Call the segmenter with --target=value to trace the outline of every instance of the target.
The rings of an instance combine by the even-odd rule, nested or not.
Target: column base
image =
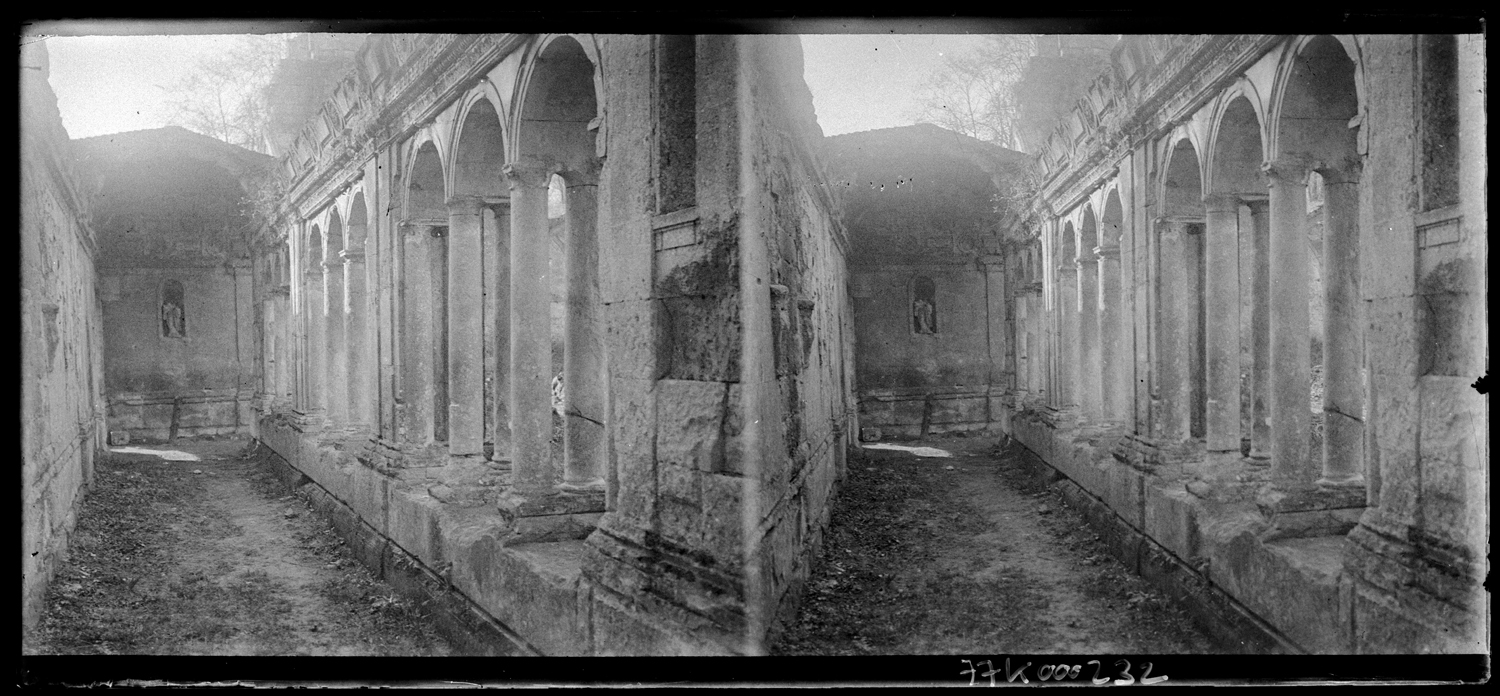
[[[325,412],[320,409],[305,411],[293,411],[290,415],[290,423],[298,432],[306,434],[319,433],[326,427]]]
[[[1271,521],[1271,526],[1260,535],[1262,541],[1320,536],[1346,536],[1358,523],[1366,507],[1366,495],[1363,489],[1311,487],[1284,488],[1273,485],[1263,490],[1256,500],[1259,510]]]
[[[1136,433],[1127,433],[1118,438],[1111,453],[1117,460],[1144,472],[1151,472],[1162,466],[1182,464],[1190,461],[1201,460],[1204,454],[1202,443],[1194,440],[1172,443],[1164,443]]]
[[[1079,413],[1076,407],[1063,407],[1045,406],[1037,410],[1039,415],[1045,424],[1055,429],[1074,427],[1079,421]]]
[[[500,495],[497,508],[500,515],[510,525],[511,533],[502,543],[507,546],[517,544],[584,539],[595,529],[605,509],[604,489],[563,490],[559,489],[537,493],[521,493],[511,489]]]

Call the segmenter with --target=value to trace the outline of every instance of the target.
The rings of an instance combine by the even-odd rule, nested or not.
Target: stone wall
[[[72,151],[47,80],[48,64],[44,40],[23,41],[21,57],[21,313],[22,386],[21,390],[22,504],[22,592],[23,632],[36,624],[48,582],[65,552],[81,498],[92,477],[94,458],[104,448],[100,316],[94,277],[96,246],[72,168]]]
[[[105,389],[109,402],[109,429],[135,440],[164,441],[173,437],[251,432],[254,420],[251,408],[260,366],[255,346],[248,233],[255,227],[247,206],[251,181],[272,162],[269,158],[174,127],[84,139],[75,144],[81,172],[89,183],[100,248],[99,278],[105,348]]]
[[[853,435],[853,368],[847,353],[854,322],[847,294],[849,244],[824,172],[821,133],[811,109],[811,96],[802,80],[801,53],[793,37],[740,39],[744,47],[741,80],[750,80],[748,104],[741,103],[741,118],[751,117],[742,138],[755,180],[744,184],[759,188],[759,196],[746,196],[762,209],[743,227],[745,315],[764,310],[763,300],[769,299],[770,345],[746,337],[744,378],[745,412],[764,414],[758,436],[742,440],[747,461],[758,459],[757,495],[745,501],[751,517],[750,544],[752,600],[765,602],[764,607],[752,607],[753,621],[791,618],[827,524],[832,492],[845,473],[846,453]],[[768,282],[768,298],[760,279]]]
[[[1009,390],[1004,323],[1005,290],[1001,236],[1005,219],[998,196],[1010,186],[1024,160],[1023,155],[927,124],[830,137],[827,142],[834,186],[844,200],[844,221],[850,231],[857,373],[862,438],[915,438],[930,434],[980,432],[997,428],[1001,415],[991,409],[991,397],[1003,398]],[[918,326],[917,301],[925,303],[929,324]]]

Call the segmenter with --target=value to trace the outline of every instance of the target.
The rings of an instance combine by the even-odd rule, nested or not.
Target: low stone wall
[[[457,494],[438,478],[441,468],[403,468],[389,466],[401,460],[364,452],[366,444],[322,441],[274,415],[259,422],[259,442],[270,450],[284,482],[299,489],[350,544],[359,560],[411,599],[430,602],[444,631],[468,653],[560,656],[718,653],[711,642],[696,640],[669,621],[654,620],[639,605],[650,597],[608,594],[581,573],[586,545],[582,539],[505,545],[513,531],[492,500]]]
[[[251,433],[255,420],[253,395],[241,393],[234,389],[210,390],[188,394],[118,394],[111,397],[108,408],[108,431],[128,433],[131,441],[163,442],[173,437],[213,436]]]
[[[1341,573],[1347,540],[1340,533],[1282,537],[1254,501],[1255,476],[1219,478],[1239,467],[1199,462],[1141,470],[1114,457],[1117,435],[1081,432],[1076,427],[1051,423],[1037,412],[1023,411],[1012,415],[1012,436],[1037,456],[1037,475],[1049,478],[1072,507],[1078,508],[1117,558],[1165,593],[1192,609],[1205,630],[1245,652],[1347,654],[1356,650],[1350,581]],[[1362,508],[1339,511],[1347,528],[1354,525]]]
[[[999,397],[992,397],[993,388],[986,386],[973,387],[922,387],[863,391],[860,396],[860,436],[863,441],[918,439],[925,436],[967,434],[998,435],[1001,431],[1003,408],[991,403]]]
[[[273,450],[263,446],[259,454],[265,466],[274,476],[283,492],[296,494],[306,499],[317,513],[332,524],[358,560],[400,593],[423,608],[434,621],[440,633],[465,655],[516,656],[537,654],[526,643],[461,593],[455,591],[448,579],[439,575],[364,521],[350,508],[324,488],[293,467]]]

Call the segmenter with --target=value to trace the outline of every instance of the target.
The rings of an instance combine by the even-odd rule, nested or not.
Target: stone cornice
[[[392,39],[370,50],[380,50],[398,64],[370,82],[357,64],[296,139],[283,161],[284,171],[290,170],[286,214],[301,219],[310,216],[361,175],[365,161],[433,120],[507,55],[522,46],[528,35],[501,34],[426,35],[402,41]],[[324,142],[314,143],[313,119],[343,124],[343,129],[330,135]],[[297,154],[311,151],[311,158],[301,159]]]
[[[1162,53],[1165,62],[1152,66],[1145,80],[1133,79],[1126,85],[1115,85],[1103,108],[1083,122],[1096,124],[1084,132],[1076,149],[1063,153],[1060,137],[1049,138],[1047,148],[1036,158],[1043,182],[1041,198],[1059,202],[1052,207],[1065,211],[1077,206],[1087,194],[1111,177],[1110,171],[1136,147],[1169,131],[1215,97],[1284,38],[1276,35],[1216,36],[1168,37],[1182,45]],[[1108,73],[1095,82],[1111,81]],[[1075,111],[1090,103],[1085,100],[1075,107]]]

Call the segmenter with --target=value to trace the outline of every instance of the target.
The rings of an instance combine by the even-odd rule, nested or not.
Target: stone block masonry
[[[102,359],[103,344],[95,288],[96,243],[76,173],[72,167],[73,153],[48,82],[48,60],[44,42],[35,39],[21,44],[21,182],[20,195],[22,383],[20,401],[22,465],[22,635],[36,624],[48,583],[66,551],[80,501],[92,477],[94,459],[105,447]]]

